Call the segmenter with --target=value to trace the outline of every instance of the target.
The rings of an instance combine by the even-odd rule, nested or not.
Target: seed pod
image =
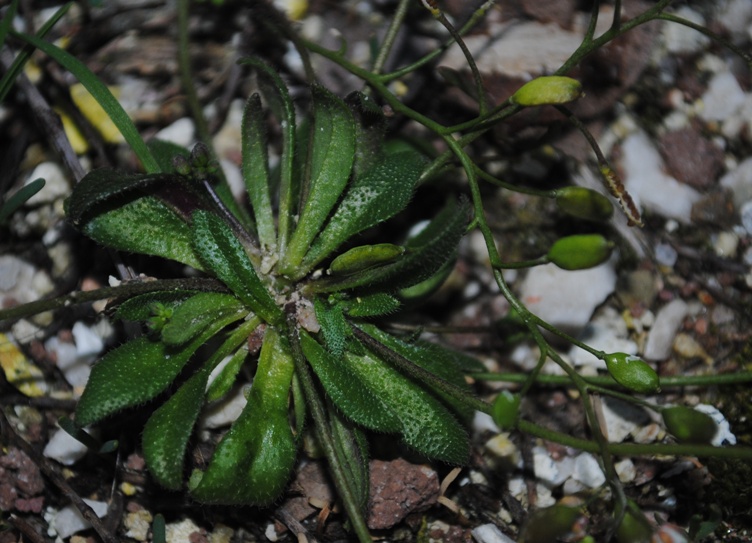
[[[610,353],[604,358],[607,368],[612,377],[621,385],[635,392],[645,394],[657,392],[660,388],[659,378],[655,370],[638,357],[624,353]]]
[[[572,216],[582,219],[596,221],[607,221],[612,217],[614,208],[611,202],[608,198],[594,190],[588,188],[576,186],[569,186],[555,191],[555,200],[558,207],[563,211]]]
[[[510,99],[511,102],[525,107],[543,105],[565,104],[581,97],[583,93],[580,82],[572,78],[561,76],[541,76],[525,84],[512,95]]]
[[[653,531],[645,516],[640,512],[635,512],[630,506],[625,513],[622,521],[616,531],[616,540],[620,543],[648,543],[651,539]]]
[[[404,247],[388,243],[381,243],[383,244],[366,245],[353,248],[334,259],[330,265],[329,273],[333,275],[342,275],[351,274],[372,267],[394,261],[406,251]]]
[[[711,442],[717,431],[717,425],[709,415],[688,407],[680,406],[672,406],[661,411],[662,418],[667,429],[679,442],[688,443],[706,444]]]
[[[513,428],[516,424],[518,416],[520,403],[521,399],[519,394],[514,394],[507,390],[503,390],[497,397],[493,405],[492,416],[495,423],[503,430],[507,430]]]
[[[582,514],[582,510],[578,507],[572,507],[558,504],[553,506],[537,510],[530,514],[526,522],[519,539],[519,543],[546,543],[558,540],[563,537],[572,532],[576,526],[576,521]]]
[[[547,255],[548,260],[564,270],[579,270],[594,267],[602,263],[608,259],[614,247],[614,243],[607,240],[602,236],[597,234],[567,236],[556,241],[550,249]]]

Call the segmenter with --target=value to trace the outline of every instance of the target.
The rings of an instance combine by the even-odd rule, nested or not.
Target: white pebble
[[[732,72],[724,71],[713,76],[709,83],[707,91],[702,96],[702,107],[700,113],[701,118],[708,120],[713,120],[722,121],[733,115],[737,109],[741,107],[745,100],[745,94]]]
[[[606,480],[605,476],[596,458],[591,453],[582,453],[575,458],[572,478],[589,488],[597,488],[604,484]]]
[[[665,167],[663,161],[654,144],[645,132],[637,131],[626,138],[622,144],[622,165],[624,172],[624,184],[634,199],[636,204],[670,219],[674,219],[683,223],[689,223],[693,204],[702,198],[700,193],[665,173]]]
[[[62,429],[58,429],[53,435],[45,447],[43,454],[46,457],[53,459],[66,466],[72,465],[79,460],[84,457],[87,451],[87,447]]]
[[[675,336],[683,320],[688,313],[689,308],[685,302],[680,299],[675,299],[659,310],[655,318],[655,322],[650,330],[643,355],[646,359],[655,361],[667,359],[670,355]]]
[[[25,185],[39,178],[43,178],[46,181],[44,187],[27,201],[28,205],[34,206],[47,203],[51,203],[66,196],[70,193],[71,188],[61,167],[56,162],[41,162],[32,172],[27,179]]]
[[[663,37],[668,52],[673,54],[682,53],[690,53],[701,50],[709,42],[708,38],[695,30],[683,25],[669,23],[664,26]],[[681,6],[674,14],[678,16],[697,24],[701,26],[705,26],[705,21],[701,14],[686,6]]]
[[[503,534],[497,526],[493,524],[484,524],[475,528],[471,531],[474,540],[478,543],[514,543],[514,540]]]
[[[551,264],[536,267],[528,271],[521,285],[521,299],[533,313],[553,325],[571,333],[578,333],[588,322],[594,311],[614,290],[616,282],[616,274],[611,263],[607,262],[599,266],[585,270],[571,271],[563,270]]]
[[[217,402],[212,403],[205,411],[200,423],[201,429],[209,429],[218,428],[229,425],[236,420],[246,405],[247,400],[243,391],[243,387],[236,387],[228,396]]]
[[[650,422],[650,418],[643,408],[627,402],[614,398],[604,398],[601,404],[601,411],[603,418],[605,434],[609,442],[618,443],[623,441],[641,427]]]
[[[164,128],[157,133],[155,137],[157,139],[169,142],[187,148],[193,143],[195,136],[195,124],[193,120],[187,117],[185,117],[175,121],[170,125]]]
[[[740,211],[743,215],[745,205],[752,200],[752,156],[743,161],[723,176],[719,182],[721,186],[732,191],[734,204]],[[752,233],[752,218],[748,219],[750,225],[748,231]],[[748,213],[752,215],[752,209],[748,209]],[[742,219],[744,222],[744,215]]]
[[[90,522],[86,521],[76,507],[69,505],[59,511],[52,522],[52,527],[59,538],[65,539],[76,533],[87,529],[91,527]],[[104,502],[91,500],[84,498],[84,500],[94,511],[96,515],[100,518],[104,517],[107,513],[108,505]]]

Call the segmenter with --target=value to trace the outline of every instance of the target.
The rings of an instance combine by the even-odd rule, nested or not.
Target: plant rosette
[[[468,459],[469,441],[464,424],[473,412],[462,400],[469,392],[462,373],[478,362],[431,343],[401,338],[382,331],[371,321],[399,310],[410,288],[425,285],[436,288],[455,258],[456,249],[471,217],[467,202],[450,200],[420,233],[397,244],[383,243],[353,247],[357,235],[393,217],[408,205],[426,161],[413,150],[388,151],[382,144],[386,121],[368,97],[356,93],[344,101],[321,87],[311,88],[311,120],[297,124],[290,94],[276,72],[261,61],[246,59],[257,72],[264,99],[254,93],[245,106],[242,130],[242,171],[250,209],[237,204],[216,177],[217,168],[202,145],[190,152],[157,141],[150,147],[163,172],[132,175],[110,170],[92,171],[77,185],[67,203],[68,218],[84,233],[107,247],[168,258],[190,266],[217,280],[204,290],[163,290],[120,301],[116,314],[121,319],[147,323],[147,333],[111,351],[94,368],[75,415],[81,427],[99,423],[113,414],[168,395],[150,417],[143,432],[143,451],[152,476],[167,489],[183,488],[188,443],[204,405],[227,396],[240,377],[243,364],[258,359],[246,407],[219,443],[206,469],[194,469],[187,483],[191,495],[204,503],[269,504],[285,489],[300,446],[303,425],[312,401],[304,376],[314,376],[324,394],[334,439],[345,458],[362,506],[367,501],[367,453],[362,429],[399,435],[408,446],[429,458],[460,465]],[[276,168],[269,167],[266,126],[269,112],[280,122],[282,156]],[[209,345],[210,356],[197,361],[199,348]],[[260,349],[249,349],[250,339],[262,338]]]

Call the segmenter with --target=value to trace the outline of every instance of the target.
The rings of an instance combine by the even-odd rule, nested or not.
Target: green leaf
[[[336,257],[331,263],[327,272],[332,275],[345,275],[361,271],[376,266],[381,265],[395,261],[399,257],[405,252],[405,248],[400,246],[389,243],[380,243],[382,244],[367,245],[355,247]]]
[[[229,287],[237,296],[260,316],[270,323],[281,322],[285,317],[258,276],[245,250],[228,225],[215,215],[208,212],[199,211],[194,214],[193,227],[193,239],[195,250],[207,268]]]
[[[383,331],[373,325],[363,323],[358,327],[368,334],[381,344],[408,360],[415,365],[429,372],[433,375],[465,391],[469,395],[471,391],[456,363],[451,351],[440,346],[426,341],[409,343]],[[474,414],[474,408],[448,395],[438,387],[429,382],[424,382],[425,386],[431,388],[434,392],[438,396],[465,420],[469,419]]]
[[[3,102],[26,63],[31,57],[35,48],[27,44],[16,57],[10,67],[5,73],[0,81],[0,103]],[[0,49],[2,49],[5,39],[10,31],[12,33],[12,24],[17,11],[18,0],[14,0],[9,7],[2,20],[0,30]],[[55,12],[52,17],[45,22],[36,34],[37,38],[41,39],[45,37],[53,27],[63,16],[73,4],[73,2],[68,2]]]
[[[136,296],[125,301],[118,306],[115,313],[116,319],[131,321],[146,321],[154,316],[154,308],[157,303],[165,308],[173,310],[185,300],[196,294],[195,291],[181,290],[174,291],[161,291],[148,293]]]
[[[202,370],[182,385],[176,393],[151,416],[145,425],[142,438],[144,458],[152,475],[158,483],[169,489],[178,490],[182,485],[185,449],[203,405],[203,397],[209,372]]]
[[[311,143],[311,153],[309,158],[310,176],[303,188],[302,207],[299,220],[279,267],[281,273],[301,276],[297,269],[336,203],[340,198],[349,180],[355,152],[355,124],[350,110],[342,100],[323,88],[315,86],[312,90],[313,98],[313,119]],[[341,206],[337,214],[341,213]]]
[[[370,429],[382,432],[397,433],[401,428],[400,422],[391,410],[387,403],[383,401],[380,392],[369,385],[354,369],[348,358],[334,356],[306,332],[301,330],[301,347],[305,356],[322,384],[328,396],[332,401],[349,419]]]
[[[212,402],[220,399],[228,393],[236,381],[241,368],[249,354],[247,347],[237,351],[210,384],[206,393],[207,401]]]
[[[328,350],[336,357],[342,356],[347,342],[347,338],[351,335],[350,328],[344,318],[342,307],[339,304],[331,305],[318,298],[314,300],[314,308],[316,317],[318,322],[321,327],[321,332]]]
[[[161,339],[168,345],[178,346],[187,343],[209,328],[215,321],[220,320],[226,321],[234,316],[233,320],[237,320],[247,315],[248,311],[245,307],[236,297],[226,294],[206,292],[194,295],[176,307],[171,318],[162,329]]]
[[[162,172],[169,173],[176,173],[174,165],[176,157],[181,157],[188,160],[191,154],[189,150],[184,147],[168,141],[157,139],[152,139],[146,144],[153,154],[160,167]]]
[[[400,307],[400,302],[397,298],[385,293],[374,293],[355,297],[349,300],[343,301],[342,304],[348,316],[359,318],[366,318],[386,315],[396,312]]]
[[[155,411],[146,423],[142,437],[144,457],[148,467],[154,478],[163,486],[176,490],[182,486],[184,460],[189,439],[204,404],[204,396],[208,380],[212,371],[222,360],[246,341],[247,335],[252,324],[246,323],[233,331],[196,374],[186,381],[172,397]]]
[[[6,200],[0,207],[0,225],[6,222],[9,217],[27,201],[44,187],[45,183],[45,179],[38,178],[22,187]]]
[[[383,151],[383,141],[387,128],[387,120],[381,109],[372,97],[360,92],[354,92],[346,97],[345,101],[351,109],[356,122],[356,148],[353,169],[353,175],[356,179],[375,166],[382,157]]]
[[[469,452],[469,441],[466,431],[460,423],[434,395],[380,359],[368,354],[360,357],[346,352],[345,357],[352,371],[351,375],[360,377],[371,390],[377,391],[379,398],[399,421],[401,426],[400,434],[407,445],[430,458],[441,460],[453,464],[462,464],[467,461]],[[349,416],[349,412],[343,411]]]
[[[238,63],[252,66],[257,72],[258,82],[265,100],[280,123],[282,134],[282,151],[280,159],[280,175],[279,198],[278,229],[279,234],[278,247],[281,254],[285,252],[289,236],[292,229],[292,218],[295,214],[294,206],[293,173],[295,169],[296,133],[295,107],[287,88],[276,70],[258,58],[243,58]]]
[[[464,199],[458,204],[450,200],[448,204],[431,222],[428,226],[415,237],[408,241],[405,254],[393,263],[373,268],[349,276],[324,278],[310,284],[311,289],[317,292],[332,292],[360,288],[372,290],[381,289],[389,289],[394,291],[417,284],[430,277],[455,257],[457,247],[467,225],[470,213],[469,205]]]
[[[258,94],[253,94],[247,102],[243,113],[242,126],[242,174],[255,218],[259,240],[263,246],[271,249],[276,248],[276,231],[270,195],[270,179],[268,163],[267,140],[261,101]]]
[[[266,332],[257,370],[246,407],[217,447],[205,472],[195,471],[189,484],[193,496],[202,502],[222,504],[250,504],[263,505],[272,502],[284,489],[295,461],[296,446],[288,420],[288,399],[294,366],[287,344],[273,328],[269,327]]]
[[[90,238],[108,247],[129,252],[140,253],[158,256],[181,262],[199,270],[205,269],[193,248],[189,226],[165,204],[155,198],[148,197],[136,199],[93,218],[81,226],[81,231]]]
[[[353,236],[390,218],[406,207],[410,200],[425,163],[421,156],[414,152],[403,152],[384,156],[376,166],[354,181],[347,190],[331,219],[317,238],[303,262],[302,270],[309,270],[329,255],[338,247]]]

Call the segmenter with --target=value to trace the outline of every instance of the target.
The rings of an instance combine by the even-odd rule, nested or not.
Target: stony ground
[[[645,214],[644,229],[629,228],[621,216],[603,232],[618,241],[618,256],[602,266],[584,272],[566,272],[547,266],[506,274],[518,295],[536,314],[601,350],[636,353],[655,364],[661,376],[724,374],[749,368],[752,234],[752,74],[744,61],[689,28],[652,22],[588,58],[573,75],[584,82],[586,94],[574,110],[593,132]],[[83,497],[102,518],[102,530],[118,540],[151,541],[155,514],[166,518],[168,542],[345,541],[349,538],[319,462],[303,461],[285,498],[269,509],[204,507],[153,485],[138,450],[138,428],[144,414],[130,414],[101,429],[101,440],[119,439],[117,453],[90,454],[58,428],[58,417],[71,415],[93,360],[129,332],[110,320],[103,303],[1,324],[0,357],[5,375],[0,391],[4,415],[0,464],[0,542],[98,539],[72,506]],[[44,176],[48,185],[0,229],[0,307],[107,284],[117,270],[110,254],[77,235],[65,222],[61,204],[79,173],[98,166],[136,169],[132,155],[90,110],[70,74],[40,55],[0,109],[0,194],[10,193],[28,181]],[[385,541],[505,541],[503,534],[515,539],[529,512],[573,493],[592,494],[604,481],[594,456],[517,434],[501,433],[489,419],[476,418],[473,462],[459,473],[444,465],[427,465],[385,438],[373,441],[371,528]],[[52,34],[111,86],[146,138],[155,136],[190,147],[197,139],[177,72],[176,17],[173,3],[121,0],[87,8],[77,3]],[[197,1],[190,24],[196,85],[229,180],[239,178],[239,118],[251,85],[235,59],[259,53],[278,65],[301,95],[303,84],[298,58],[254,22],[245,3],[228,1],[219,6]],[[744,463],[663,458],[621,458],[616,466],[629,494],[658,525],[709,526],[709,540],[752,541],[752,472]],[[509,307],[494,287],[480,237],[473,233],[465,240],[455,274],[425,311],[405,317],[404,327],[419,325],[447,343],[481,358],[491,370],[524,375],[536,363],[538,351],[504,320]],[[503,100],[530,76],[553,71],[580,42],[588,1],[502,1],[468,40],[493,100]],[[496,175],[521,186],[544,188],[572,183],[599,187],[591,150],[577,133],[543,110],[509,122],[478,143],[477,154]],[[556,237],[593,228],[561,217],[547,200],[485,186],[486,208],[503,257],[512,261],[538,257]],[[388,0],[330,2],[312,0],[295,23],[309,38],[336,48],[344,39],[353,62],[367,62],[370,38],[381,33],[396,3]],[[462,82],[466,63],[456,47],[435,68],[421,70],[395,88],[406,102],[446,124],[468,119],[474,103],[459,89],[445,84],[450,75]],[[717,444],[750,443],[750,398],[749,386],[670,389],[655,402],[706,406],[721,424]],[[681,2],[676,13],[721,34],[749,52],[752,33],[752,4],[747,0]],[[558,430],[584,437],[580,404],[567,388],[543,387],[527,395],[525,417]],[[666,439],[664,429],[649,413],[614,400],[598,404],[610,440],[648,443]],[[391,68],[431,50],[442,31],[418,8],[397,40]],[[34,89],[81,131],[67,159],[56,152],[54,127],[34,103]],[[314,67],[321,83],[342,96],[359,87],[359,81],[319,58]],[[138,273],[164,277],[182,273],[153,260],[121,254],[122,261]],[[17,22],[20,28],[37,29],[53,10],[53,2],[21,2],[28,9]],[[603,368],[583,351],[560,344],[561,352],[585,375]],[[473,2],[447,1],[446,10],[459,20],[472,13]],[[599,537],[605,512],[593,506],[587,530]],[[425,134],[397,117],[391,128],[425,140]],[[7,381],[23,371],[36,378],[17,389]],[[625,18],[651,4],[625,0]],[[478,392],[492,397],[499,385],[478,384]],[[439,200],[429,187],[417,196],[430,203]],[[210,446],[199,443],[195,455],[211,455]],[[601,19],[606,26],[613,9],[605,4]],[[462,180],[448,180],[446,187],[462,190]]]

